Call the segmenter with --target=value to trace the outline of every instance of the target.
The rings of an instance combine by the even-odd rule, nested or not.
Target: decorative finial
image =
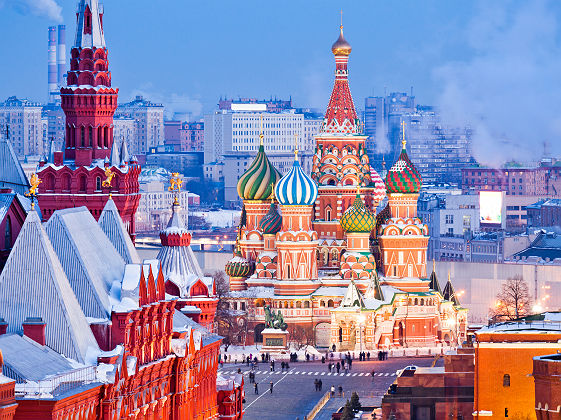
[[[405,149],[406,147],[405,130],[405,121],[403,121],[401,122],[402,130],[402,149]]]
[[[115,173],[111,170],[110,166],[106,167],[104,173],[106,177],[106,179],[102,182],[102,186],[107,188],[111,187],[112,181],[113,177],[114,179]]]
[[[450,282],[450,271],[448,271],[448,282]]]
[[[357,186],[357,195],[361,196],[360,195],[361,191],[361,187],[360,182]]]
[[[298,138],[297,134],[294,134],[294,139],[295,147],[294,152],[295,156],[295,160],[299,159],[298,158]]]
[[[271,191],[272,189],[271,196],[271,203],[274,203],[275,195],[275,187],[274,182],[271,182]]]
[[[260,132],[259,137],[260,141],[260,145],[263,145],[264,143],[263,125],[263,116],[264,115],[260,114]]]
[[[178,195],[180,193],[183,181],[181,178],[179,173],[176,172],[171,174],[172,175],[170,179],[170,186],[168,187],[168,191],[174,192],[174,198],[173,205],[179,205]]]
[[[433,272],[435,272],[435,260],[433,257]]]
[[[340,29],[343,29],[343,11],[341,8],[340,13]]]
[[[37,190],[40,183],[42,183],[41,179],[39,177],[36,173],[33,173],[30,178],[29,183],[30,181],[30,186],[29,191],[25,192],[25,196],[30,198],[31,200],[31,208],[34,209],[34,201],[37,197]]]

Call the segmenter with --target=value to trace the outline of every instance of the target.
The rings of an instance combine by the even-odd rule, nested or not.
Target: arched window
[[[81,141],[80,146],[83,147],[85,146],[85,129],[83,125],[81,128]]]
[[[245,302],[241,302],[241,310],[245,311],[246,309],[246,304]]]
[[[334,307],[334,303],[333,300],[329,299],[331,300],[328,300],[328,307]]]
[[[393,269],[393,276],[396,277],[397,277],[397,268],[394,264]]]
[[[304,308],[310,308],[310,303],[309,301],[305,301],[304,304]]]
[[[320,307],[325,307],[326,305],[325,306],[325,301],[321,300],[320,303]]]
[[[10,249],[12,246],[12,232],[11,217],[8,215],[6,218],[5,236],[4,247],[6,249]]]
[[[86,192],[86,190],[87,180],[85,175],[81,175],[79,179],[79,191],[82,192]]]
[[[329,208],[328,207],[325,211],[325,220],[327,221],[331,221],[331,209]]]
[[[415,298],[414,303],[415,306],[419,305],[418,304],[418,300],[419,299]]]
[[[503,387],[510,387],[510,375],[508,374],[504,374],[503,379]]]
[[[63,179],[62,185],[63,189],[63,191],[69,192],[71,189],[71,178],[70,174],[64,174],[62,179]]]
[[[101,177],[96,177],[96,190],[99,191],[102,189],[102,184]]]
[[[296,308],[301,308],[302,306],[300,301],[297,301],[296,304]]]
[[[342,340],[343,336],[343,331],[341,327],[339,329],[339,341],[340,343],[344,340]]]

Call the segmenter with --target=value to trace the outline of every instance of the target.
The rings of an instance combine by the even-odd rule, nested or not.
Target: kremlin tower
[[[61,104],[66,116],[65,151],[52,153],[40,163],[38,174],[42,181],[39,187],[39,202],[45,219],[49,218],[55,210],[72,207],[86,206],[94,217],[98,219],[108,199],[111,195],[130,235],[134,240],[135,232],[135,214],[140,199],[138,177],[141,169],[134,157],[129,156],[125,142],[119,148],[113,138],[113,116],[117,106],[118,89],[111,86],[111,74],[108,63],[108,51],[106,47],[103,29],[103,10],[96,0],[79,0],[78,5],[75,44],[71,51],[70,69],[67,75],[67,87],[61,87]]]

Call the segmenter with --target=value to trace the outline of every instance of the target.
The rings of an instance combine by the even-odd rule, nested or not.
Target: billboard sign
[[[499,191],[480,191],[480,225],[502,225],[502,209],[503,193]]]

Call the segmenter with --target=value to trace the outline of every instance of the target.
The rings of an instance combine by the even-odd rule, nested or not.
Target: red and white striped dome
[[[374,200],[379,202],[383,200],[386,195],[386,189],[385,182],[372,166],[370,171],[371,177],[371,184],[374,188],[372,195]]]

